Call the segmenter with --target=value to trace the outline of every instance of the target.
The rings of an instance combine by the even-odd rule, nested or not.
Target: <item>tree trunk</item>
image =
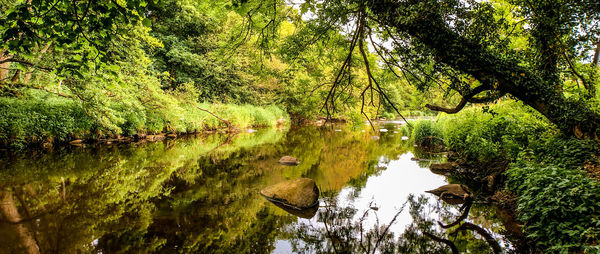
[[[34,237],[34,233],[25,225],[20,214],[19,213],[14,201],[12,192],[3,190],[0,190],[0,213],[4,219],[8,221],[11,225],[15,232],[24,253],[35,254],[40,253],[39,247]]]
[[[534,71],[520,65],[517,60],[498,56],[482,45],[461,36],[449,28],[440,15],[434,12],[406,13],[398,14],[402,11],[410,10],[407,6],[419,3],[393,1],[389,0],[376,0],[367,2],[370,9],[382,25],[396,29],[396,32],[404,32],[427,46],[434,55],[437,60],[474,77],[485,85],[489,85],[494,90],[510,94],[536,110],[561,129],[563,133],[581,138],[593,138],[598,140],[597,130],[600,124],[600,115],[593,111],[585,104],[567,99],[560,90],[555,89],[557,81],[548,81],[537,75]],[[411,20],[405,17],[412,14]]]
[[[9,65],[10,67],[10,62],[0,63],[0,82],[3,81],[8,78],[9,73],[8,70]],[[6,50],[2,50],[2,52],[0,52],[0,61],[4,60],[11,57],[10,55],[5,55]]]
[[[600,39],[596,44],[595,54],[594,55],[593,60],[592,62],[594,66],[597,66],[599,64],[600,52]]]
[[[52,44],[51,42],[50,42],[46,44],[39,53],[39,54],[37,57],[37,62],[39,62],[42,57],[48,50]],[[27,71],[24,78],[23,83],[26,84],[29,82],[32,76],[32,71]],[[60,91],[59,92],[60,94]]]

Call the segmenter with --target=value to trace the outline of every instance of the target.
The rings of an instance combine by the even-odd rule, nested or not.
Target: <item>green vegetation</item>
[[[435,133],[434,129],[440,129],[439,137],[443,139],[448,149],[457,152],[462,163],[475,166],[475,174],[488,174],[487,167],[494,162],[510,162],[506,175],[506,189],[518,196],[517,207],[517,218],[525,224],[524,230],[527,236],[533,240],[542,251],[550,253],[570,253],[578,251],[587,251],[591,253],[599,248],[600,233],[598,229],[600,218],[596,207],[600,199],[600,182],[585,175],[584,166],[590,164],[597,165],[598,144],[594,141],[577,140],[563,135],[535,111],[525,109],[519,102],[504,102],[488,107],[466,109],[456,115],[441,115],[436,122],[430,121],[415,124],[415,140],[418,133]]]
[[[215,1],[128,1],[86,4],[82,2],[60,1],[60,6],[38,1],[13,0],[2,3],[0,18],[0,96],[3,100],[1,114],[7,118],[2,126],[3,135],[0,139],[2,146],[21,147],[26,143],[59,142],[77,138],[94,138],[164,132],[191,132],[224,127],[222,123],[196,107],[209,110],[238,128],[273,126],[276,121],[287,123],[288,114],[296,118],[316,119],[329,113],[335,118],[351,119],[356,122],[362,116],[361,99],[364,95],[359,89],[368,83],[367,74],[359,61],[350,69],[354,74],[345,77],[350,82],[347,88],[337,92],[333,101],[341,105],[334,110],[322,110],[323,103],[329,100],[331,79],[348,53],[357,58],[362,54],[343,47],[347,39],[340,31],[327,28],[315,21],[302,20],[300,11],[279,1],[239,4],[227,0]],[[381,85],[387,90],[392,102],[405,114],[433,114],[423,106],[422,95],[441,102],[442,93],[420,91],[405,80],[397,80],[389,70],[372,67],[388,80]],[[368,107],[363,110],[370,117],[396,118],[397,113],[390,103],[371,91],[372,105],[380,104],[380,109]],[[315,31],[323,39],[315,41],[310,39]],[[368,54],[369,58],[376,59],[375,54]]]
[[[431,138],[437,138],[441,136],[441,132],[439,128],[435,125],[433,121],[429,120],[419,120],[414,123],[414,129],[412,132],[412,137],[415,143],[421,145],[429,145]]]
[[[441,143],[458,154],[458,161],[480,170],[481,177],[495,177],[504,171],[506,189],[518,196],[518,216],[525,225],[524,231],[546,252],[594,251],[598,244],[598,182],[584,175],[584,166],[598,168],[600,133],[600,8],[596,0],[549,0],[535,1],[513,0],[378,0],[360,1],[308,0],[297,3],[280,0],[149,0],[73,1],[5,0],[0,3],[0,148],[22,148],[30,144],[48,146],[77,139],[99,139],[164,134],[256,128],[290,125],[292,118],[315,120],[323,117],[346,120],[356,128],[362,126],[365,119],[394,119],[402,115],[433,115],[445,111],[434,121],[416,121],[412,130],[404,126],[399,134],[411,134],[417,144],[437,148]],[[304,165],[285,176],[297,177],[315,173],[312,167],[324,156],[360,159],[373,165],[372,147],[355,145],[366,152],[358,153],[343,146],[331,146],[339,152],[320,155],[320,149],[298,152]],[[160,196],[159,186],[167,185],[161,178],[173,172],[145,172],[147,182],[156,177],[152,195],[132,199],[148,200]],[[365,181],[362,164],[353,163],[344,172],[358,183]],[[279,220],[257,205],[252,213],[275,223]],[[281,137],[274,134],[239,147],[247,147]],[[248,219],[243,224],[247,230],[258,230],[269,225],[254,224]],[[213,251],[184,241],[179,243],[193,251]],[[364,133],[345,138],[352,140],[368,139],[372,134]],[[336,189],[350,180],[329,183]],[[218,179],[213,186],[223,186],[224,179]],[[235,242],[231,239],[219,238],[213,241]],[[136,239],[143,232],[126,236]],[[158,241],[146,244],[158,246],[164,243]],[[389,151],[376,155],[391,157]],[[212,171],[221,170],[212,164]]]
[[[110,133],[103,134],[104,129],[85,108],[82,104],[68,98],[47,95],[43,97],[25,100],[14,98],[0,98],[0,143],[6,146],[20,147],[28,143],[61,142],[67,142],[74,139],[85,139],[98,138],[104,136],[154,134],[163,132],[184,133],[194,133],[206,130],[216,130],[228,127],[224,122],[200,109],[204,109],[218,113],[220,117],[227,119],[234,128],[242,129],[264,127],[278,127],[289,123],[289,116],[277,106],[259,107],[248,105],[220,104],[187,104],[183,105],[173,104],[169,109],[158,112],[149,110],[134,111],[122,104],[111,105],[112,120],[105,122],[114,128]]]
[[[528,109],[518,102],[507,102],[494,105],[490,107],[466,109],[455,115],[440,115],[436,127],[441,130],[443,139],[450,150],[456,151],[460,157],[483,164],[495,161],[503,161],[515,159],[531,142],[536,142],[545,135],[558,135],[554,127],[541,116],[533,111]]]
[[[525,222],[525,232],[527,236],[534,240],[539,247],[549,253],[571,253],[579,251],[585,251],[589,253],[594,253],[600,250],[599,240],[600,236],[600,216],[597,210],[597,206],[600,201],[600,183],[596,180],[589,178],[579,169],[567,168],[560,164],[553,166],[542,166],[538,164],[512,165],[507,174],[507,188],[519,196],[518,206],[519,220]]]

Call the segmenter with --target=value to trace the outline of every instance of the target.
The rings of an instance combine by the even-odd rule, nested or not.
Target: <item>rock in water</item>
[[[441,199],[448,203],[453,205],[457,204],[461,204],[465,202],[468,198],[472,198],[472,194],[469,189],[465,186],[461,184],[447,184],[449,185],[444,185],[437,188],[433,190],[425,191],[425,192],[433,194],[437,196]]]
[[[300,161],[296,158],[291,156],[283,156],[279,161],[280,164],[287,165],[294,165],[292,166],[298,165]]]
[[[309,219],[313,218],[316,214],[319,208],[318,204],[314,206],[309,208],[301,209],[292,208],[292,207],[284,205],[283,204],[279,202],[275,202],[271,201],[274,205],[295,216],[307,219]]]
[[[300,210],[310,208],[318,205],[319,190],[314,180],[307,178],[300,178],[283,182],[265,188],[260,192],[265,198],[272,202],[284,205],[285,206]]]
[[[458,166],[456,163],[451,162],[447,162],[445,163],[434,163],[430,165],[430,171],[436,174],[442,175],[446,175],[447,176],[454,172],[455,170]]]

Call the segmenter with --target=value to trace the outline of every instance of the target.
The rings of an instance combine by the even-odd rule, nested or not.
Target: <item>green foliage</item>
[[[84,111],[81,104],[69,99],[50,96],[41,100],[23,100],[11,98],[0,98],[0,144],[7,145],[11,145],[18,148],[27,142],[60,141],[64,141],[72,139],[76,137],[88,137],[97,126],[91,118]]]
[[[595,160],[595,156],[598,152],[597,144],[593,141],[585,141],[563,136],[547,120],[516,102],[504,102],[488,107],[466,109],[454,115],[443,115],[439,117],[438,123],[443,132],[445,142],[449,149],[457,152],[462,159],[483,163],[501,161],[513,162],[506,174],[506,188],[518,196],[518,219],[525,223],[524,232],[544,251],[550,253],[571,253],[586,249],[590,251],[598,247],[600,218],[597,205],[600,201],[600,184],[583,173],[581,169],[584,164]]]
[[[535,162],[541,166],[559,166],[568,169],[580,169],[582,165],[596,160],[595,156],[599,154],[599,148],[597,142],[590,140],[580,140],[573,138],[568,138],[561,135],[551,135],[546,134],[531,142],[529,147],[523,151],[520,158]]]
[[[455,151],[463,158],[480,162],[511,160],[517,157],[521,150],[528,146],[530,142],[537,140],[541,134],[546,132],[553,127],[540,116],[517,102],[506,102],[488,107],[478,108],[469,108],[453,115],[443,115],[439,117],[438,122],[443,132],[444,140],[449,149]]]
[[[412,131],[412,137],[415,143],[422,145],[428,142],[433,138],[440,138],[442,135],[442,133],[438,126],[431,120],[418,120],[413,123],[414,128]]]
[[[600,183],[588,177],[579,169],[567,169],[561,165],[555,166],[541,166],[533,164],[513,165],[507,173],[508,179],[506,184],[508,189],[519,195],[518,210],[519,220],[525,222],[525,231],[529,237],[535,240],[538,246],[548,253],[573,253],[586,249],[591,250],[599,248],[600,232],[600,214],[597,207],[600,202]]]
[[[121,34],[127,33],[132,25],[140,23],[148,24],[149,20],[144,20],[141,14],[145,13],[149,5],[155,5],[154,1],[133,0],[125,1],[65,1],[61,0],[53,2],[34,0],[32,1],[13,1],[3,2],[1,6],[0,23],[0,46],[3,55],[9,56],[19,59],[19,64],[26,66],[37,65],[34,55],[47,45],[53,45],[55,51],[64,53],[63,58],[52,66],[54,71],[62,75],[69,74],[80,76],[84,73],[93,69],[93,65],[106,62],[110,57],[107,50],[117,37]]]
[[[90,116],[81,104],[72,99],[59,97],[51,94],[36,93],[27,99],[13,98],[0,98],[0,144],[5,146],[10,145],[16,148],[20,148],[27,143],[58,142],[69,141],[76,138],[96,138],[108,134],[114,135],[118,134],[133,135],[140,133],[156,133],[165,132],[186,133],[226,128],[224,123],[208,113],[198,108],[202,108],[216,113],[220,117],[229,120],[234,127],[241,129],[253,127],[275,127],[289,124],[289,117],[286,112],[276,106],[260,107],[245,105],[224,104],[220,105],[202,104],[186,104],[166,95],[161,95],[169,101],[169,107],[163,107],[158,110],[140,105],[129,105],[125,102],[113,102],[107,106],[114,118],[107,118],[97,119],[94,115]],[[140,108],[132,110],[132,106]]]

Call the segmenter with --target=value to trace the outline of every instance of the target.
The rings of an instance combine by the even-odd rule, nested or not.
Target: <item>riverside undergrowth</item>
[[[437,134],[443,139],[447,149],[457,152],[459,160],[484,167],[498,161],[508,162],[508,169],[504,172],[505,180],[504,189],[517,195],[516,216],[524,225],[524,233],[535,243],[537,248],[545,253],[600,253],[600,182],[586,175],[584,165],[598,165],[598,144],[594,141],[579,140],[561,135],[557,128],[536,113],[517,102],[503,102],[492,106],[468,108],[455,115],[441,115],[434,121],[416,124],[413,133]]]
[[[37,95],[24,98],[0,98],[0,145],[17,149],[30,145],[40,144],[45,142],[54,143],[67,142],[74,139],[91,139],[121,135],[130,136],[145,134],[170,133],[192,133],[226,128],[228,124],[203,110],[208,110],[223,119],[229,121],[232,127],[239,129],[262,127],[273,127],[289,124],[289,116],[285,111],[274,105],[264,107],[248,105],[178,102],[174,100],[166,107],[158,109],[137,105],[133,107],[124,103],[112,103],[106,107],[107,112],[93,112],[80,102],[72,99],[51,95]]]

